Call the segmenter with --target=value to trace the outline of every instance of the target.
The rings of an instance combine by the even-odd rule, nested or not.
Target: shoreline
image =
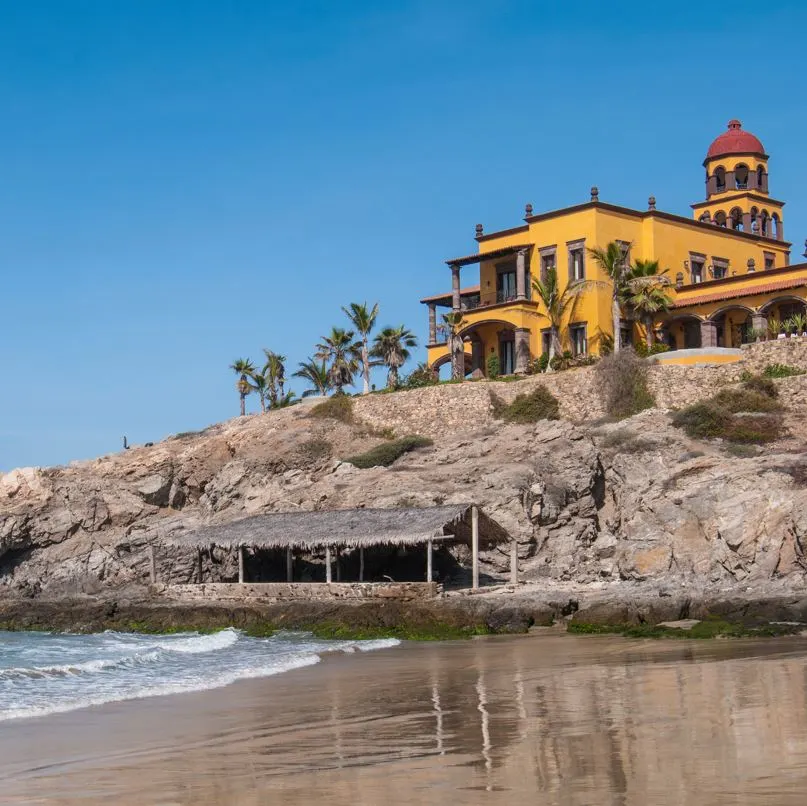
[[[318,664],[267,677],[240,681],[212,690],[120,701],[16,722],[0,733],[0,776],[8,802],[164,804],[306,804],[321,798],[338,805],[367,806],[381,802],[431,803],[437,788],[462,793],[467,803],[588,803],[632,793],[629,801],[674,806],[683,801],[717,805],[738,774],[731,764],[723,776],[702,765],[714,757],[715,730],[732,750],[726,758],[742,758],[743,737],[736,724],[747,724],[765,738],[743,768],[743,787],[770,787],[770,776],[777,771],[787,786],[777,794],[777,804],[801,804],[804,781],[800,755],[794,755],[794,735],[807,751],[801,716],[807,707],[797,695],[807,654],[807,641],[685,642],[616,641],[607,636],[589,638],[551,633],[540,636],[496,636],[473,641],[417,643],[382,651],[325,656]],[[758,709],[752,693],[768,687],[785,692],[774,719],[768,709]],[[685,796],[676,780],[681,769],[690,770]],[[584,770],[578,764],[581,751],[592,761]],[[659,714],[665,716],[665,731],[658,731]]]
[[[143,590],[122,590],[101,595],[53,598],[0,598],[0,629],[87,633],[109,630],[140,633],[209,632],[232,627],[258,638],[282,630],[307,631],[320,638],[363,640],[386,638],[418,641],[449,640],[484,635],[523,634],[538,626],[581,634],[625,634],[629,637],[678,637],[682,630],[665,628],[664,623],[694,620],[722,627],[695,631],[689,637],[737,636],[768,636],[798,633],[807,626],[807,593],[792,590],[688,592],[671,595],[665,591],[637,585],[591,591],[571,588],[540,589],[538,585],[522,591],[451,595],[438,599],[414,602],[368,601],[355,603],[318,601],[273,603],[243,602],[183,602],[145,595]]]

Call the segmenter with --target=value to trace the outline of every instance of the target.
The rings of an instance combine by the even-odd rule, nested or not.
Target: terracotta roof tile
[[[752,287],[746,286],[742,288],[728,289],[723,291],[685,299],[677,299],[672,307],[679,308],[754,295],[803,286],[807,286],[807,278],[801,277],[772,282]]]

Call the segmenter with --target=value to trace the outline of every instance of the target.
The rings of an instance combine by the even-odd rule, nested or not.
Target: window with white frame
[[[546,279],[548,272],[552,269],[556,268],[556,247],[554,246],[539,248],[540,264],[540,275],[542,283]]]
[[[764,252],[764,266],[765,270],[769,270],[775,268],[775,254],[770,252]]]
[[[694,253],[690,252],[689,265],[690,269],[691,281],[694,284],[700,283],[704,281],[704,269],[706,258],[706,256],[700,253]]]

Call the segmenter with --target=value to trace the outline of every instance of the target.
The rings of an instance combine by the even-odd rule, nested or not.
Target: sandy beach
[[[34,719],[7,721],[0,726],[0,799],[2,803],[59,804],[308,804],[319,800],[333,804],[529,803],[534,804],[802,804],[807,780],[807,640],[660,642],[548,634],[429,644],[410,644],[368,653],[332,655],[316,666],[206,692],[149,698]]]

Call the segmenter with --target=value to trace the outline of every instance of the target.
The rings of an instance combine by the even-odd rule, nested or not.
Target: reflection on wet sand
[[[807,786],[807,640],[670,644],[563,636],[542,636],[402,647],[364,655],[331,658],[314,668],[203,693],[151,699],[0,726],[0,802],[216,804],[312,803],[318,799],[334,804],[508,803],[709,806],[716,804],[802,804]]]

